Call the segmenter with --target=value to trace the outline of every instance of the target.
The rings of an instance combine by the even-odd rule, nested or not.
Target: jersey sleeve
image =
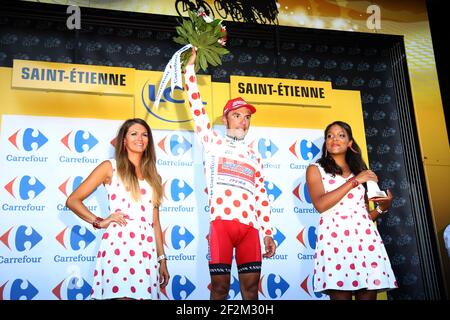
[[[258,222],[260,226],[263,236],[268,236],[273,237],[273,229],[271,225],[271,211],[268,194],[265,185],[265,178],[263,172],[263,165],[260,157],[258,157],[258,163],[259,167],[255,173],[255,190],[256,210]]]
[[[187,65],[185,71],[185,87],[187,92],[190,108],[191,113],[194,121],[194,130],[198,135],[201,142],[206,149],[209,145],[213,143],[214,136],[210,121],[208,116],[206,112],[202,101],[200,95],[197,82],[197,78],[194,69],[194,65]]]

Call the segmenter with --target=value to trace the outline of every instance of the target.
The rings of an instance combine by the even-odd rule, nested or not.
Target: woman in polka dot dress
[[[161,227],[159,220],[159,207],[163,194],[160,177],[157,173],[155,151],[151,130],[147,123],[141,119],[129,119],[122,125],[116,138],[115,159],[108,160],[101,163],[68,198],[66,204],[75,214],[98,229],[105,228],[97,256],[92,289],[92,299],[159,299],[160,288],[164,288],[167,284],[169,277],[163,248]],[[104,219],[97,217],[83,205],[83,201],[103,182],[108,192],[110,215]]]
[[[327,293],[332,300],[352,299],[353,293],[358,300],[375,300],[378,291],[397,288],[397,283],[388,257],[384,245],[373,221],[382,213],[386,211],[392,201],[392,194],[388,190],[388,198],[376,199],[378,206],[375,210],[369,211],[363,184],[369,180],[377,182],[377,177],[372,171],[368,170],[361,156],[361,150],[353,138],[350,126],[344,122],[336,121],[327,126],[325,130],[325,140],[322,150],[322,156],[317,163],[310,165],[307,169],[306,176],[307,186],[314,206],[321,214],[317,234],[318,235],[314,263],[314,291]]]

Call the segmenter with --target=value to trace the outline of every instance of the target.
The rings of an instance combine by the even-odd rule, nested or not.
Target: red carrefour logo
[[[314,277],[308,274],[300,284],[300,288],[305,292],[311,297],[320,298],[324,295],[323,294],[319,292],[315,292],[313,286],[314,281]]]

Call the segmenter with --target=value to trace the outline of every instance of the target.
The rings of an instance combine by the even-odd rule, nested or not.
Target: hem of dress
[[[348,289],[349,288],[335,287],[331,287],[323,289],[318,290],[314,290],[315,293],[325,293],[326,295],[326,291],[330,290],[343,291],[356,291],[364,289],[369,290],[373,290],[379,292],[383,292],[393,290],[399,288],[397,287],[389,287],[377,288],[373,288],[365,286],[366,287],[360,287]]]

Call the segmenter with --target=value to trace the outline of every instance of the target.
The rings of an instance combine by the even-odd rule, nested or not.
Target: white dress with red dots
[[[227,137],[223,137],[211,128],[211,124],[203,106],[198,87],[193,65],[187,65],[185,75],[185,83],[192,114],[196,128],[196,132],[204,148],[205,171],[210,205],[210,220],[230,220],[249,225],[262,232],[263,236],[272,236],[273,232],[270,222],[270,209],[268,196],[265,188],[262,170],[263,166],[260,155],[254,151],[252,147],[242,141],[235,140]]]
[[[361,289],[376,290],[386,290],[398,287],[385,247],[374,223],[369,216],[364,199],[365,191],[364,187],[360,185],[348,192],[340,202],[320,215],[319,225],[317,231],[317,240],[314,264],[314,291],[319,292],[331,289],[338,290],[352,291]],[[331,192],[347,182],[353,175],[346,179],[338,175],[334,176],[327,174],[319,164],[315,163],[321,174],[325,192]]]
[[[139,181],[141,192],[141,200],[135,203],[131,198],[130,193],[126,191],[124,185],[118,177],[116,169],[116,161],[111,158],[113,173],[110,185],[105,185],[108,193],[110,212],[121,212],[126,215],[127,225],[121,226],[114,222],[104,231],[97,257],[92,289],[92,299],[109,299],[126,297],[136,299],[159,299],[159,269],[157,258],[153,221],[152,189],[146,181]]]

